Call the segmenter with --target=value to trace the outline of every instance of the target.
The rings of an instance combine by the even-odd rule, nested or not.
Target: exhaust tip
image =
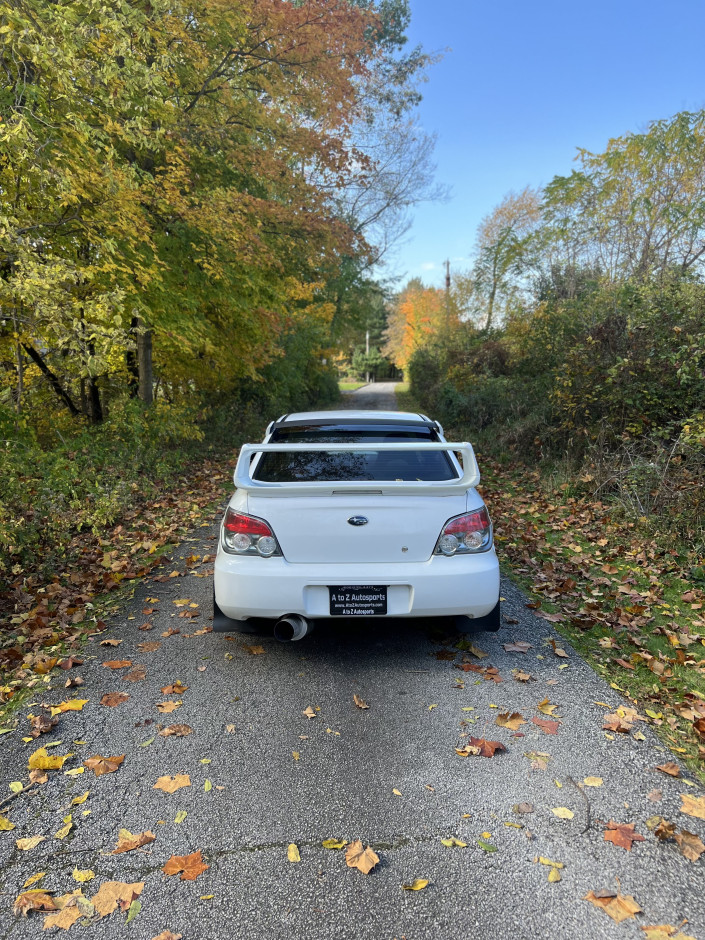
[[[276,623],[274,627],[274,638],[282,643],[298,641],[311,631],[312,627],[306,619],[300,615],[292,614],[281,618]]]

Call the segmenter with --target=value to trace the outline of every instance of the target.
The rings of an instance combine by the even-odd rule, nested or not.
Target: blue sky
[[[649,121],[705,106],[705,0],[591,0],[588,4],[552,0],[481,2],[477,0],[410,0],[412,15],[409,42],[422,44],[428,51],[447,49],[442,62],[431,69],[418,116],[425,131],[437,134],[437,181],[451,186],[451,199],[445,203],[416,207],[413,226],[384,273],[403,277],[422,276],[427,283],[442,285],[444,259],[450,257],[454,271],[467,266],[478,223],[509,191],[546,184],[554,175],[570,173],[578,146],[601,152],[610,138],[645,129]]]

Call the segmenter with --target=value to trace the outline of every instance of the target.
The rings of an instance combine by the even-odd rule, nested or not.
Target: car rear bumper
[[[483,617],[495,608],[499,594],[499,566],[494,549],[477,555],[451,557],[435,556],[422,563],[374,564],[292,564],[280,557],[262,558],[230,555],[220,548],[215,562],[214,585],[216,603],[224,615],[236,621],[255,617],[277,619],[283,615],[295,613],[311,619],[330,618],[329,585],[387,585],[387,617],[421,617],[463,615],[473,618]]]

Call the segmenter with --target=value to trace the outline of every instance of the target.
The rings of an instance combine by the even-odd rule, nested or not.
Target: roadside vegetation
[[[505,563],[531,593],[537,613],[553,621],[609,680],[642,707],[673,749],[703,770],[705,755],[705,287],[705,112],[654,123],[647,132],[612,140],[604,154],[579,153],[579,168],[568,177],[555,179],[541,192],[510,194],[480,226],[472,268],[458,275],[448,293],[409,282],[389,317],[387,352],[409,377],[412,400],[442,421],[448,433],[472,440],[483,457],[484,488],[494,514],[499,548]]]

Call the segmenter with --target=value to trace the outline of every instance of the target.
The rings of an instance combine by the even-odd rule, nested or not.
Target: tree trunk
[[[153,377],[152,354],[152,331],[144,326],[144,321],[140,321],[142,329],[137,336],[137,352],[139,376],[139,399],[147,405],[153,404]]]
[[[57,377],[51,370],[37,351],[29,344],[23,343],[22,347],[48,380],[56,394],[69,410],[72,415],[76,417],[80,415],[79,411]]]

